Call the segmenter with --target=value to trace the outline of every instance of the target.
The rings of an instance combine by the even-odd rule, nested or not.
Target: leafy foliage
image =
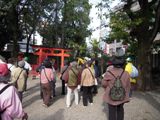
[[[67,0],[59,1],[57,0],[54,4],[50,3],[48,5],[52,6],[52,9],[46,9],[47,13],[45,17],[44,15],[45,20],[44,25],[43,27],[39,29],[41,34],[44,38],[44,43],[47,43],[51,45],[55,44],[56,46],[63,47],[68,47],[68,46],[72,47],[70,43],[70,41],[73,41],[75,43],[83,43],[88,35],[90,35],[90,31],[87,30],[87,28],[90,22],[89,16],[89,12],[91,7],[88,2],[88,0],[80,0],[82,1],[75,0],[65,1]],[[46,42],[46,41],[50,41],[51,42]]]
[[[31,37],[37,30],[43,38],[43,44],[47,46],[54,47],[69,47],[73,48],[75,46],[72,44],[70,44],[71,41],[80,45],[82,44],[82,48],[85,41],[85,38],[91,34],[89,30],[88,31],[88,26],[90,22],[89,15],[91,5],[89,5],[88,0],[80,0],[82,1],[76,0],[0,0],[0,37],[3,42],[3,44],[1,44],[1,48],[3,48],[4,44],[12,40],[15,45],[16,45],[18,40],[27,39],[27,41],[28,45],[31,40]]]
[[[92,50],[91,57],[96,58],[98,57],[98,55],[100,52],[98,45],[99,45],[99,41],[98,41],[95,39],[93,39],[90,43],[92,46]]]
[[[160,25],[160,1],[154,0],[150,1],[132,0],[120,0],[124,3],[124,7],[118,8],[113,15],[111,13],[111,24],[110,22],[111,31],[108,39],[112,40],[115,39],[120,40],[124,40],[124,42],[130,45],[130,50],[135,51],[137,51],[138,61],[138,65],[141,71],[140,76],[139,76],[142,81],[142,87],[144,90],[152,87],[151,80],[152,80],[151,76],[151,61],[150,59],[151,49],[154,42],[155,37],[159,31]],[[135,5],[137,5],[137,9],[133,9],[134,5],[134,3],[136,3]]]

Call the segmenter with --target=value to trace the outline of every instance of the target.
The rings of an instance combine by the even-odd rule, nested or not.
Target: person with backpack
[[[67,92],[66,103],[67,107],[70,107],[71,103],[71,94],[73,91],[75,98],[75,104],[78,105],[79,103],[78,87],[78,86],[80,83],[79,71],[77,67],[77,62],[73,61],[75,62],[71,62],[69,67],[67,71],[66,72],[66,76],[69,76],[65,78],[69,78],[65,80],[65,81],[67,85]]]
[[[126,70],[130,75],[131,79],[130,77],[131,87],[131,89],[129,94],[131,99],[133,91],[133,89],[134,91],[137,85],[136,77],[138,77],[138,72],[137,68],[133,65],[132,60],[129,56],[126,60],[125,72]]]
[[[113,67],[111,70],[107,71],[106,72],[102,81],[102,86],[103,86],[105,90],[103,98],[104,102],[108,104],[109,115],[109,119],[107,120],[124,120],[124,109],[123,107],[124,103],[125,103],[129,102],[129,98],[130,84],[130,74],[129,76],[128,72],[124,71],[123,67],[125,62],[125,60],[121,57],[114,56],[112,59],[112,63]]]
[[[19,98],[17,89],[13,86],[9,84],[8,84],[10,77],[9,79],[8,73],[9,75],[9,71],[7,65],[7,64],[0,63],[0,120],[14,120],[16,118],[20,118],[18,119],[22,118],[22,120],[27,120],[28,118],[28,116],[26,112],[25,113],[22,107],[22,104]]]

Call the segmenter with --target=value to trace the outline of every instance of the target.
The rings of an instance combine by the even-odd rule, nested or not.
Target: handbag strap
[[[49,83],[50,81],[46,74],[45,69],[44,67],[44,73],[48,81]]]
[[[21,70],[16,80],[16,83],[19,78],[23,70]]]
[[[90,72],[93,78],[94,80],[94,78],[93,74],[89,68],[88,69]]]
[[[71,70],[78,79],[78,76],[72,68],[71,69]]]
[[[11,84],[8,84],[0,90],[0,94],[4,92],[10,85]]]
[[[62,73],[62,75],[63,75],[65,71],[66,71],[69,66],[68,65]]]

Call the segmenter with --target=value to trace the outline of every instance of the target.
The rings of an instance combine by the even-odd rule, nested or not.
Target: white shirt
[[[7,64],[9,70],[12,71],[15,67],[16,69],[16,66],[10,63]]]
[[[32,69],[31,65],[27,62],[25,60],[25,64],[24,68],[27,70],[31,71]]]

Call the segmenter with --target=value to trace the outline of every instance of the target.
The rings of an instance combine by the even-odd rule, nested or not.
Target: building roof
[[[18,42],[19,52],[25,53],[26,52],[27,44],[26,43]],[[4,48],[4,52],[5,51],[11,52],[13,49],[13,43],[7,43]],[[33,47],[32,49],[31,45],[29,45],[29,51],[27,52],[32,53],[33,53]]]

